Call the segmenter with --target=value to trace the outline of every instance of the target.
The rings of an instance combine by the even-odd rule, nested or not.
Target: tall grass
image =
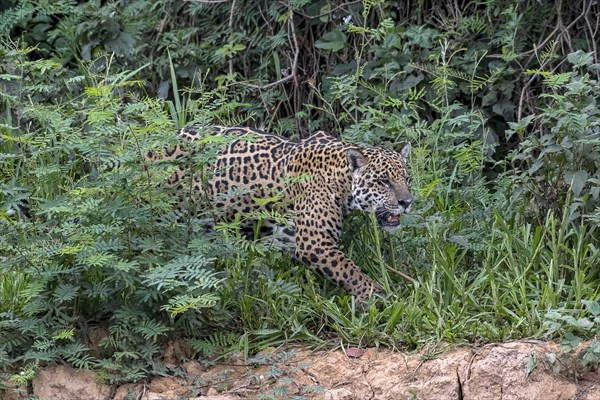
[[[568,224],[565,218],[558,220],[549,212],[543,226],[528,223],[516,218],[507,221],[499,212],[491,210],[484,222],[479,243],[467,245],[454,241],[434,220],[417,229],[424,239],[411,244],[409,240],[402,240],[402,247],[394,247],[382,240],[374,223],[358,231],[352,253],[369,273],[384,283],[393,280],[390,296],[376,306],[384,308],[376,317],[374,328],[389,346],[398,341],[413,344],[441,340],[479,340],[492,341],[523,337],[548,337],[547,314],[555,310],[579,310],[579,318],[586,315],[581,301],[600,299],[600,288],[597,283],[600,252],[592,243],[589,230],[585,224]],[[414,276],[417,282],[411,283],[394,276],[379,266],[385,261],[394,269],[402,270]],[[360,327],[362,323],[336,319],[340,332],[346,332],[348,326]],[[376,248],[387,249],[387,260],[383,261]],[[411,264],[393,260],[417,260]],[[342,330],[340,321],[347,322]]]

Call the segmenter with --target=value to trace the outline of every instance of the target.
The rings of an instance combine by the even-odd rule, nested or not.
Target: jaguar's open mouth
[[[376,213],[377,221],[382,228],[397,228],[400,224],[401,219],[403,214],[397,214],[386,210],[382,210]]]
[[[401,215],[397,215],[391,214],[386,218],[386,223],[387,225],[396,226],[400,224]]]

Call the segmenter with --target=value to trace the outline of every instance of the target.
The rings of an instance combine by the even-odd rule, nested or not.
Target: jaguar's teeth
[[[400,217],[401,216],[397,215],[390,214],[387,219],[387,222],[392,223],[398,223],[400,221]]]

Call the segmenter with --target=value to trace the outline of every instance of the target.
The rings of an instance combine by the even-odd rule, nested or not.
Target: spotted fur
[[[219,155],[206,192],[213,205],[224,212],[225,218],[230,219],[237,213],[243,214],[266,208],[280,207],[293,212],[293,225],[282,231],[295,246],[295,256],[315,271],[325,276],[344,288],[351,294],[363,299],[382,288],[361,272],[358,266],[341,251],[337,245],[344,217],[353,209],[374,213],[382,228],[391,231],[397,230],[402,215],[409,212],[412,201],[410,176],[406,166],[411,144],[406,145],[399,153],[385,149],[361,147],[337,140],[324,132],[318,132],[306,139],[296,142],[255,129],[218,127],[210,134],[235,137]],[[189,186],[189,171],[181,166],[169,180],[169,184],[184,193]],[[177,159],[189,155],[178,145],[173,151],[161,156],[149,154],[151,158],[168,158]],[[203,136],[193,128],[178,132],[181,137],[193,142]],[[192,202],[202,195],[201,177],[193,176],[194,197],[184,200]],[[280,194],[281,202],[262,204],[254,200],[272,198],[275,194]],[[176,206],[182,211],[185,201]],[[233,189],[238,195],[227,196]]]

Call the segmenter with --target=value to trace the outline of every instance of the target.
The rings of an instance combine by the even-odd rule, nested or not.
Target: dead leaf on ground
[[[360,358],[364,354],[366,350],[358,348],[352,347],[345,349],[345,354],[350,358]]]
[[[581,375],[581,379],[591,382],[595,382],[600,381],[600,373],[588,372],[586,372]]]

